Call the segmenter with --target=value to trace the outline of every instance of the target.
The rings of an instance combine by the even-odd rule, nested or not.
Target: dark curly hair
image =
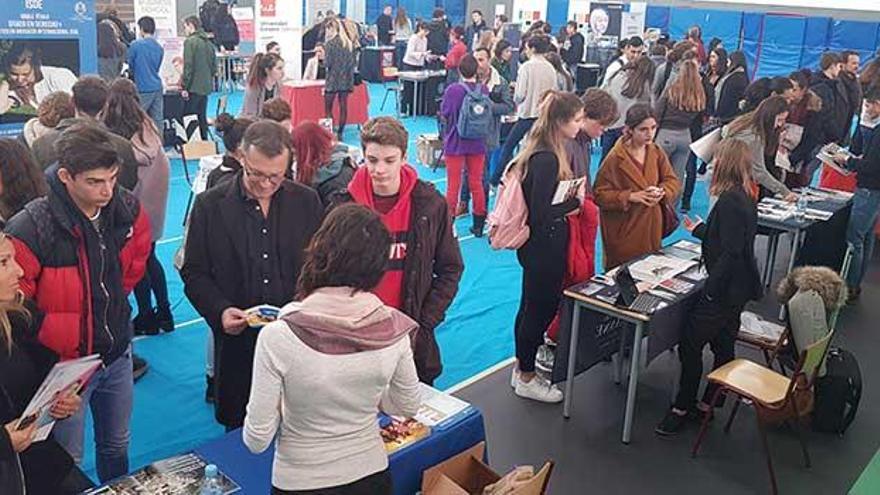
[[[17,213],[29,202],[34,199],[45,195],[48,189],[45,178],[41,170],[34,161],[30,152],[25,145],[15,139],[9,138],[0,138],[0,183],[2,183],[2,194],[0,194],[0,216],[7,220]]]
[[[368,291],[376,287],[384,274],[388,263],[391,244],[391,236],[378,215],[366,207],[355,204],[345,204],[331,211],[313,237],[306,251],[305,259],[298,282],[298,293],[300,298],[305,298],[317,290],[326,287],[349,287],[355,290]]]

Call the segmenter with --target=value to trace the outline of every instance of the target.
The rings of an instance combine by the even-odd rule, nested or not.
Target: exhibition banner
[[[70,91],[78,76],[87,73],[95,73],[97,69],[96,26],[93,0],[83,0],[72,2],[63,2],[55,0],[4,0],[0,15],[0,135],[18,134],[26,121],[36,115],[38,105],[48,95],[57,91]]]
[[[178,36],[177,5],[176,0],[134,0],[133,4],[135,16],[135,20],[145,16],[150,16],[155,20],[156,26],[156,38],[161,39],[172,38]]]
[[[231,15],[235,21],[239,32],[240,42],[238,49],[241,54],[253,54],[255,49],[254,45],[255,37],[254,12],[253,7],[233,7],[230,11]]]
[[[255,4],[256,15],[255,30],[255,49],[261,52],[270,40],[280,43],[283,56],[288,63],[286,64],[287,76],[298,80],[301,72],[301,60],[303,3],[283,0],[258,0]]]

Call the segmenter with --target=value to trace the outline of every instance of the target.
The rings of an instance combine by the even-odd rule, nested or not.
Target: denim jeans
[[[498,186],[501,180],[504,169],[511,159],[516,148],[531,129],[537,119],[535,118],[520,118],[513,126],[502,146],[501,157],[498,166],[490,179],[490,183],[494,186]]]
[[[140,104],[142,108],[150,117],[154,121],[161,136],[162,134],[164,115],[164,98],[162,90],[157,92],[139,93]]]
[[[682,198],[682,208],[689,210],[691,205],[691,201],[695,188],[697,172],[697,158],[695,154],[691,152],[688,157],[687,164],[685,169],[686,173],[686,178],[684,182],[684,188]]]
[[[131,351],[130,346],[127,351],[108,366],[100,368],[92,377],[82,396],[83,405],[77,413],[69,418],[56,423],[53,432],[54,439],[80,464],[83,456],[85,408],[87,403],[91,409],[94,425],[97,471],[99,479],[102,483],[128,473],[129,469],[128,449],[130,437],[130,423],[133,400],[133,383]]]
[[[859,287],[870,263],[875,242],[874,228],[880,208],[880,191],[858,187],[855,192],[853,198],[853,203],[846,234],[847,242],[853,246],[852,261],[847,278],[847,286],[852,287]]]

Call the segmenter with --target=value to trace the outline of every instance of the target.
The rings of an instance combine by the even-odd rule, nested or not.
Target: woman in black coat
[[[722,124],[726,124],[730,122],[740,114],[740,101],[745,97],[745,91],[749,84],[748,72],[744,52],[736,51],[730,54],[728,70],[715,85],[715,115]]]
[[[701,402],[695,402],[702,375],[702,351],[706,344],[710,345],[714,355],[714,370],[735,358],[734,344],[740,325],[740,315],[747,301],[759,299],[762,294],[762,286],[754,253],[754,241],[757,229],[756,188],[752,181],[749,144],[735,139],[727,139],[720,144],[715,155],[716,162],[710,194],[718,197],[706,223],[685,217],[684,226],[702,241],[702,261],[708,273],[706,283],[683,328],[679,348],[681,371],[678,394],[672,407],[655,430],[659,435],[673,435],[679,432],[689,418],[696,418],[712,409],[710,403],[715,388],[708,386]]]
[[[36,422],[24,429],[17,429],[18,420],[45,377],[58,358],[56,354],[38,342],[37,333],[42,317],[34,305],[22,301],[18,283],[23,271],[15,261],[13,243],[0,233],[0,426],[0,477],[0,493],[6,495],[31,494],[53,494],[78,493],[80,488],[89,487],[65,488],[65,481],[73,471],[73,459],[51,437],[47,440],[31,444],[36,430]],[[75,393],[57,401],[49,413],[56,419],[68,418],[80,408],[81,400]]]

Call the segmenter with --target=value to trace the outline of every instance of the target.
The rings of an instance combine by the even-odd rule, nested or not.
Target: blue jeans
[[[139,93],[140,104],[142,108],[150,117],[154,121],[161,137],[164,117],[164,98],[162,90],[157,92]]]
[[[76,414],[65,420],[56,422],[53,432],[54,438],[74,459],[77,464],[81,463],[83,457],[85,405],[89,404],[93,417],[96,448],[96,460],[98,477],[102,483],[128,473],[129,469],[128,449],[130,437],[130,423],[133,401],[133,374],[131,354],[131,346],[127,351],[108,366],[102,367],[94,374],[82,395],[83,405]]]
[[[875,242],[874,228],[880,208],[880,190],[875,190],[863,188],[857,188],[853,197],[853,203],[846,234],[847,242],[853,246],[852,261],[847,278],[847,286],[852,287],[859,287],[870,263]]]
[[[494,186],[498,186],[501,180],[504,169],[510,161],[516,148],[531,129],[537,119],[535,118],[520,118],[513,126],[510,131],[502,146],[500,161],[493,173],[490,179],[490,183]]]

